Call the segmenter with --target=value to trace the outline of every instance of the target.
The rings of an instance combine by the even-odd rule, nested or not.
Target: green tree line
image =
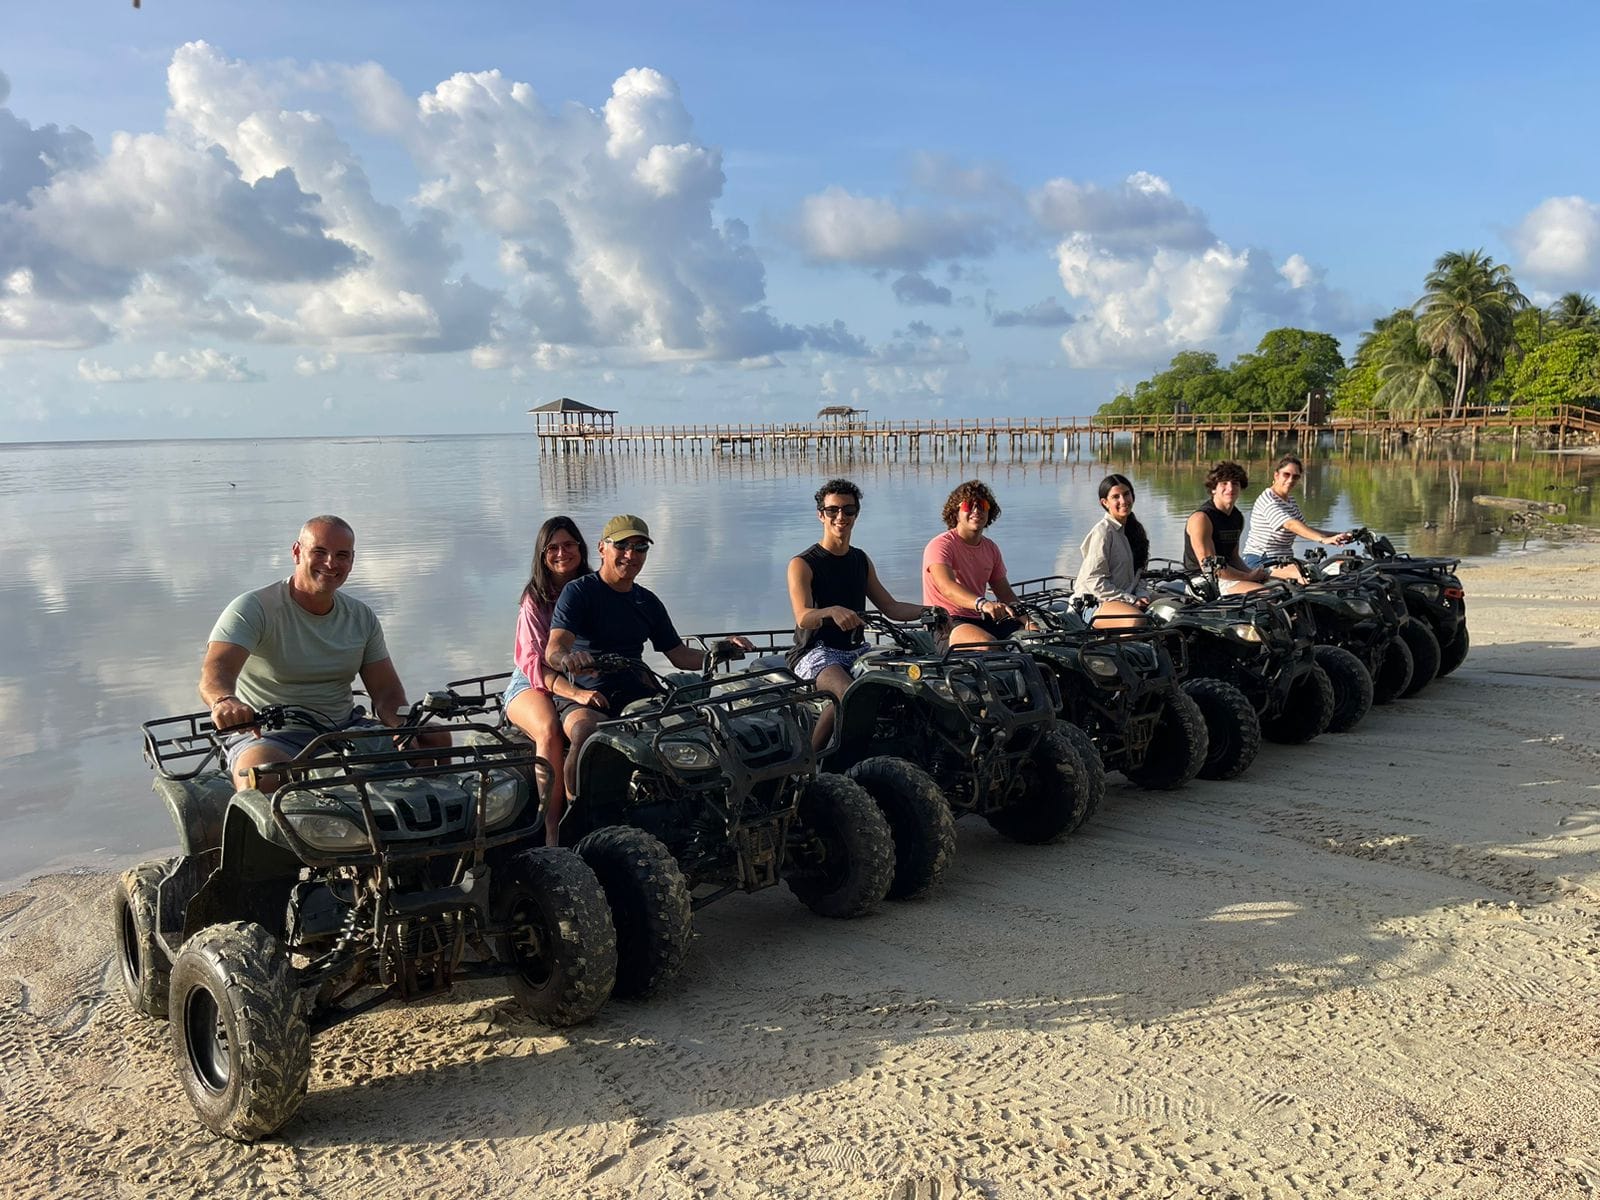
[[[1571,291],[1546,310],[1533,305],[1518,287],[1508,267],[1479,251],[1452,251],[1436,260],[1417,303],[1374,321],[1347,364],[1332,335],[1290,327],[1269,331],[1255,349],[1224,368],[1212,352],[1184,351],[1173,358],[1168,368],[1098,408],[1099,415],[1170,414],[1217,414],[1299,410],[1311,393],[1322,392],[1329,410],[1344,415],[1375,413],[1405,416],[1458,414],[1469,405],[1491,405],[1519,417],[1539,417],[1564,404],[1600,406],[1600,309],[1591,295]]]

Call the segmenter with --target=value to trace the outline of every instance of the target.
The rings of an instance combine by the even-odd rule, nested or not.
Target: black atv
[[[1219,781],[1240,775],[1256,757],[1261,741],[1259,718],[1249,700],[1233,685],[1219,678],[1189,677],[1185,638],[1177,631],[1147,623],[1114,629],[1094,628],[1086,610],[1095,606],[1094,597],[1074,595],[1070,577],[1049,576],[1013,584],[1034,629],[1015,636],[1055,678],[1063,701],[1058,716],[1089,733],[1107,768],[1119,770],[1139,787],[1166,789],[1181,787],[1195,776]]]
[[[432,996],[471,976],[509,976],[515,994],[533,1016],[557,1026],[591,1018],[611,994],[616,964],[616,940],[602,885],[575,853],[541,847],[540,801],[527,782],[538,756],[478,725],[488,743],[426,750],[428,766],[393,741],[431,718],[457,715],[456,699],[440,691],[415,707],[402,729],[338,730],[318,713],[287,707],[264,708],[252,727],[268,730],[294,725],[322,731],[292,760],[252,769],[251,787],[235,793],[223,766],[223,736],[203,713],[169,717],[143,725],[146,758],[159,774],[154,786],[172,814],[181,843],[178,857],[139,865],[121,876],[114,894],[115,933],[124,991],[138,1013],[169,1019],[181,1083],[203,1123],[216,1133],[245,1142],[271,1135],[297,1112],[306,1094],[312,1035],[386,1002]],[[255,785],[267,773],[281,781],[269,795]]]
[[[850,778],[820,770],[810,734],[828,698],[781,666],[713,676],[714,667],[743,653],[720,643],[704,674],[659,675],[637,658],[597,655],[596,673],[636,672],[655,687],[656,695],[629,704],[618,718],[600,723],[578,752],[575,790],[561,819],[562,836],[598,876],[611,906],[617,939],[616,996],[647,996],[676,975],[683,965],[691,933],[692,911],[734,892],[755,892],[784,882],[814,913],[848,919],[866,914],[886,896],[896,865],[890,828],[871,795]],[[479,702],[492,709],[508,673],[460,681],[451,688],[476,689]]]
[[[1313,619],[1303,604],[1292,602],[1287,584],[1271,585],[1254,591],[1224,596],[1218,595],[1217,571],[1223,560],[1209,557],[1197,576],[1169,560],[1152,560],[1144,575],[1159,585],[1147,612],[1160,625],[1180,631],[1186,639],[1191,676],[1225,680],[1245,695],[1257,712],[1263,737],[1286,745],[1309,741],[1326,730],[1335,710],[1335,695],[1328,674],[1316,661]]]
[[[1330,558],[1323,547],[1312,547],[1298,564],[1307,581],[1304,594],[1312,609],[1320,656],[1327,653],[1321,646],[1338,646],[1356,656],[1367,670],[1372,686],[1372,702],[1381,706],[1413,694],[1427,681],[1416,682],[1412,644],[1428,634],[1406,610],[1402,584],[1396,577],[1361,565],[1365,561],[1348,554]]]
[[[1391,541],[1364,528],[1353,531],[1354,540],[1366,550],[1368,565],[1399,580],[1403,588],[1406,608],[1433,635],[1431,640],[1416,634],[1407,637],[1415,662],[1415,674],[1423,677],[1413,690],[1436,678],[1450,674],[1462,664],[1470,650],[1464,589],[1456,572],[1461,559],[1445,557],[1414,557],[1396,552]]]
[[[1099,806],[1104,790],[1104,770],[1091,741],[1081,730],[1055,720],[1059,701],[1052,680],[1040,672],[1031,655],[1013,643],[937,650],[937,630],[945,618],[936,609],[919,622],[900,624],[877,613],[859,614],[876,645],[854,662],[852,682],[840,704],[828,766],[857,777],[878,775],[875,764],[887,757],[921,765],[956,818],[974,812],[1009,839],[1042,844],[1078,830]],[[791,630],[763,630],[742,634],[771,653],[785,651],[794,638]]]

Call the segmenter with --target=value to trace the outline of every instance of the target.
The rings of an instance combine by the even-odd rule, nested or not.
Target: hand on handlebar
[[[252,707],[236,697],[229,695],[221,698],[211,706],[210,714],[213,725],[219,732],[230,732],[254,728],[258,715]]]
[[[595,665],[595,659],[589,652],[578,649],[572,649],[565,655],[560,668],[568,677],[593,669]]]
[[[981,615],[985,618],[997,621],[1004,621],[1012,619],[1015,615],[1014,611],[1010,605],[1000,601],[979,598],[983,600]]]

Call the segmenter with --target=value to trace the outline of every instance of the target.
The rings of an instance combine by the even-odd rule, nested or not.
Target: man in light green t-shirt
[[[400,710],[407,704],[405,692],[388,652],[379,621],[368,605],[338,592],[354,564],[355,531],[341,518],[324,514],[307,520],[291,550],[295,570],[289,578],[239,596],[227,607],[212,629],[198,690],[218,729],[249,724],[261,707],[278,704],[312,710],[342,729],[377,725],[353,707],[352,685],[359,675],[378,723],[391,727],[401,724]],[[307,727],[287,727],[260,735],[259,729],[239,734],[228,745],[228,765],[237,788],[245,788],[248,768],[294,757],[316,734]],[[449,745],[448,733],[427,732],[415,738],[420,746]]]

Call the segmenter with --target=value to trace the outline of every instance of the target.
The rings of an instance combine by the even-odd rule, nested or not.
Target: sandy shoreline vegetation
[[[110,953],[106,873],[47,876],[0,897],[0,1189],[7,1197],[548,1195],[578,1197],[1587,1196],[1600,1188],[1600,546],[1573,545],[1463,568],[1475,652],[1460,671],[1342,735],[1267,751],[1243,780],[1145,794],[1114,778],[1101,814],[1065,845],[1025,848],[963,821],[956,863],[941,894],[848,924],[817,920],[781,889],[706,909],[683,977],[652,1003],[610,1005],[593,1024],[558,1035],[532,1022],[490,984],[358,1019],[317,1038],[307,1104],[279,1139],[249,1147],[215,1139],[198,1126],[173,1074],[166,1024],[135,1018],[121,997]]]

